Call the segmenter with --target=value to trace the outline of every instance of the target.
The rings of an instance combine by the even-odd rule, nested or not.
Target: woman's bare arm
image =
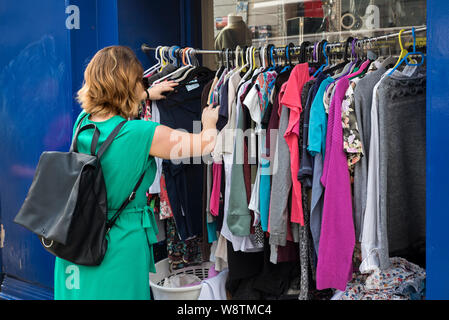
[[[215,146],[217,134],[216,123],[218,119],[218,108],[213,108],[210,106],[204,109],[202,117],[203,131],[198,134],[193,134],[177,130],[175,130],[163,125],[157,127],[153,139],[150,154],[152,156],[168,160],[184,159],[186,158],[203,156],[212,152]]]

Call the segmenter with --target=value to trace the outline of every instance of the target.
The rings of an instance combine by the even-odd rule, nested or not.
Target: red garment
[[[324,14],[322,5],[322,1],[312,0],[307,1],[307,0],[304,3],[304,15],[305,17],[322,18],[324,17]]]
[[[293,70],[287,83],[286,89],[281,101],[281,104],[289,108],[290,110],[289,123],[284,137],[290,150],[292,183],[293,187],[292,198],[291,222],[297,223],[304,227],[301,185],[297,178],[297,174],[300,166],[299,159],[299,127],[300,113],[302,112],[301,95],[304,84],[310,80],[309,69],[308,63],[298,64]]]

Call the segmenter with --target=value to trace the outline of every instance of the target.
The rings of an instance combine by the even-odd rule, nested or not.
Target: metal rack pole
[[[369,42],[381,40],[386,40],[390,38],[399,37],[399,32],[396,33],[388,34],[369,38],[361,39],[357,41],[358,44]],[[194,49],[191,54],[220,54],[224,51],[216,50],[212,50]],[[332,48],[340,47],[344,46],[345,43],[337,42],[335,43],[330,43],[326,46]],[[143,44],[141,48],[145,52],[150,51],[154,51],[158,48],[153,48],[148,46],[147,44]],[[428,27],[421,27],[415,29],[415,33],[426,31]],[[275,49],[276,53],[281,53],[285,51],[285,47],[279,47]],[[402,35],[412,34],[412,28],[403,32]],[[299,50],[300,48],[299,46],[291,47],[291,50]],[[308,49],[313,48],[313,45],[308,47]],[[236,51],[228,51],[234,53]],[[176,49],[179,50],[181,49]]]

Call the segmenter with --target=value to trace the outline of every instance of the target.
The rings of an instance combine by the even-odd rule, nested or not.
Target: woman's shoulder
[[[122,131],[124,135],[128,135],[134,138],[137,136],[144,137],[151,137],[151,141],[156,129],[160,124],[152,121],[138,120],[129,120],[131,121],[127,121]]]
[[[153,130],[160,124],[152,121],[138,120],[131,120],[126,122],[126,129],[134,131],[142,131]]]
[[[83,120],[84,121],[87,115],[87,114],[83,109],[80,114],[78,116],[74,124],[73,129],[73,134],[75,134],[76,129],[78,126],[82,118]]]

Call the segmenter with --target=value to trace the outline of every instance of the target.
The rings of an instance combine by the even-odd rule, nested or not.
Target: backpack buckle
[[[129,197],[129,201],[133,201],[136,197],[136,193],[134,190]]]

